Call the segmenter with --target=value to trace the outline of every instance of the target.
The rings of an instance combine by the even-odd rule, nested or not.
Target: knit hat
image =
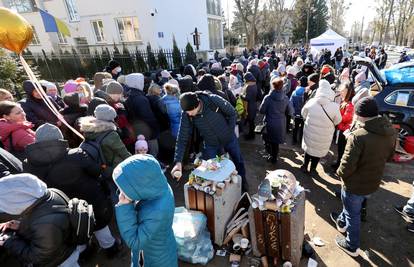
[[[244,71],[244,67],[242,63],[237,63],[236,66],[238,71],[244,72],[242,71]]]
[[[166,70],[162,70],[161,73],[161,77],[164,78],[170,78],[171,76],[170,72],[169,72]]]
[[[148,150],[148,144],[146,140],[144,135],[139,135],[137,138],[137,140],[135,144],[135,149],[136,151],[141,150]]]
[[[67,94],[63,97],[63,101],[67,106],[71,107],[75,107],[80,106],[80,99],[78,93],[69,93],[71,94]]]
[[[173,86],[179,87],[179,82],[175,79],[171,79],[166,83],[170,84],[175,85]]]
[[[361,82],[366,80],[366,76],[364,71],[362,71],[356,75],[355,78],[355,82]]]
[[[308,81],[315,82],[313,83],[318,84],[319,80],[319,75],[316,73],[314,73],[308,76]]]
[[[95,90],[100,89],[102,88],[103,80],[105,79],[112,78],[112,75],[110,73],[106,72],[96,72],[94,76],[94,82]]]
[[[113,122],[114,120],[117,116],[117,114],[114,108],[113,108],[107,104],[101,104],[96,107],[94,111],[94,116],[95,114],[96,119],[104,121]]]
[[[129,88],[143,91],[144,87],[144,75],[140,73],[133,73],[126,76],[125,83]]]
[[[120,64],[120,63],[115,60],[110,60],[108,64],[109,68],[112,70],[121,65]]]
[[[65,93],[67,94],[70,93],[76,92],[79,85],[80,84],[73,80],[68,80],[65,84],[63,88]]]
[[[321,70],[320,72],[322,76],[324,76],[330,73],[331,72],[331,68],[327,65],[324,65]]]
[[[379,112],[378,110],[378,106],[376,100],[372,96],[368,96],[361,99],[356,103],[355,108],[355,114],[356,114],[361,117],[366,117],[366,118],[378,116]]]
[[[56,83],[55,85],[54,83],[44,80],[40,80],[42,81],[39,81],[43,88],[43,86],[47,89],[45,90],[52,89],[57,89]]]
[[[251,72],[247,72],[244,76],[244,78],[243,76],[245,82],[256,82],[256,80],[254,76]]]
[[[183,94],[182,94],[180,98],[180,105],[183,111],[189,111],[193,110],[198,107],[200,101],[196,93],[192,92],[188,92]]]
[[[25,173],[20,173],[22,174],[11,175],[4,177],[0,180],[0,213],[6,213],[12,215],[20,215],[36,201],[45,195],[47,191],[47,185],[37,177],[31,174]]]
[[[286,68],[284,64],[281,63],[280,62],[278,67],[277,70],[280,74],[286,72]]]
[[[119,82],[121,84],[125,84],[125,80],[126,76],[125,75],[121,75],[117,78],[117,82]]]
[[[221,69],[222,68],[220,63],[216,62],[217,63],[213,63],[211,66],[211,69]]]
[[[287,65],[286,71],[289,76],[289,74],[295,76],[296,76],[297,72],[295,67],[289,65],[288,67]]]
[[[112,81],[108,83],[106,87],[106,93],[109,94],[122,94],[123,92],[123,88],[121,84],[115,81]]]
[[[46,141],[59,140],[63,140],[64,138],[62,133],[59,128],[54,125],[47,123],[45,123],[38,128],[35,133],[36,140],[35,142],[37,143]]]

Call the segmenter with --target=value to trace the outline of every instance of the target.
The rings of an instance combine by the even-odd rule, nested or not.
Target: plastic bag
[[[178,257],[180,260],[194,264],[200,264],[205,265],[214,257],[214,249],[210,238],[210,234],[206,228],[207,218],[203,213],[196,211],[190,211],[182,207],[175,208],[175,212],[173,224],[173,229],[177,245],[177,249]]]

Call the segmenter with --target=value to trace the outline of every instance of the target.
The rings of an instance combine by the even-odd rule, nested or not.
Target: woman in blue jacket
[[[300,79],[300,85],[296,87],[290,98],[290,102],[293,104],[294,110],[294,114],[295,118],[294,119],[293,140],[293,144],[296,144],[298,140],[298,133],[300,137],[300,141],[303,134],[303,124],[304,122],[301,113],[304,103],[304,99],[305,89],[308,85],[308,80],[306,76],[302,76]]]
[[[145,267],[178,267],[177,252],[176,243],[172,227],[174,212],[174,199],[172,191],[163,173],[157,160],[150,155],[138,155],[127,158],[115,168],[113,175],[113,179],[120,190],[119,201],[115,208],[118,227],[122,238],[131,249],[132,256],[131,263],[131,267],[139,266],[139,256],[142,251]]]
[[[180,123],[181,115],[182,110],[180,105],[179,98],[180,92],[178,87],[172,84],[168,83],[164,85],[164,87],[166,94],[161,98],[161,102],[159,102],[161,106],[160,108],[163,113],[168,115],[170,123],[171,132],[174,138],[176,138],[178,133]]]

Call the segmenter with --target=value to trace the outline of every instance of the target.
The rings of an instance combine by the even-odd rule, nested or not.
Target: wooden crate
[[[227,224],[233,214],[233,208],[241,196],[241,179],[238,183],[231,183],[225,187],[221,195],[219,197],[217,194],[211,195],[195,189],[187,183],[184,186],[185,205],[187,209],[202,211],[207,217],[207,227],[211,234],[212,239],[215,244],[222,246]]]
[[[305,208],[305,192],[302,192],[298,197],[296,204],[291,213],[281,213],[268,210],[260,211],[258,208],[254,209],[250,206],[249,211],[249,217],[251,241],[254,255],[258,257],[265,256],[278,259],[278,262],[290,261],[293,266],[299,266],[302,253],[302,249],[304,236]]]

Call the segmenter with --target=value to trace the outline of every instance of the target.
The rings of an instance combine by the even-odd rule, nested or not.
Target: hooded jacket
[[[267,142],[281,144],[285,142],[286,132],[286,115],[293,116],[293,107],[288,98],[282,90],[273,90],[267,95],[266,95],[260,107],[260,113],[265,115],[264,119],[266,123],[267,137],[266,135]]]
[[[20,123],[15,123],[9,122],[4,119],[0,119],[0,138],[6,150],[11,152],[16,151],[24,151],[27,145],[34,143],[35,139],[35,132],[31,129],[33,128],[33,124],[27,121]],[[10,147],[10,136],[12,139],[12,147]]]
[[[132,253],[132,266],[138,266],[138,259],[139,251],[143,250],[145,267],[178,267],[176,242],[172,228],[174,213],[174,197],[171,189],[156,159],[150,155],[134,155],[123,162],[115,169],[113,177],[116,184],[128,198],[137,203],[117,205],[115,209],[117,222],[120,233],[123,239],[131,249]]]
[[[226,95],[224,92],[217,90],[216,84],[214,78],[211,74],[205,74],[200,80],[197,85],[199,90],[202,91],[208,91],[214,94],[218,95],[227,100],[228,100]]]
[[[9,214],[20,215],[20,225],[17,232],[5,241],[3,246],[9,253],[17,258],[22,264],[27,265],[52,267],[57,266],[67,259],[72,253],[76,246],[71,240],[73,235],[68,214],[64,213],[57,213],[53,211],[53,205],[62,205],[66,206],[65,200],[59,196],[47,190],[46,185],[35,176],[27,174],[20,174],[6,177],[0,180],[0,191],[2,196],[1,203],[0,212],[5,212]]]
[[[293,92],[290,98],[290,102],[291,102],[294,108],[294,115],[297,116],[301,116],[301,111],[303,107],[304,103],[305,87],[298,86]]]
[[[69,150],[67,142],[63,140],[52,140],[31,144],[27,149],[27,159],[23,164],[24,171],[31,173],[37,176],[46,183],[49,188],[56,188],[64,192],[70,198],[75,198],[83,199],[93,206],[96,219],[96,231],[106,226],[112,218],[113,211],[109,200],[105,194],[104,189],[98,179],[102,170],[99,165],[88,157],[80,148]]]
[[[161,103],[160,108],[164,113],[168,115],[170,123],[171,132],[175,139],[177,137],[180,123],[181,116],[181,112],[182,112],[179,100],[177,96],[169,95],[165,95],[161,98],[160,105]]]
[[[80,130],[84,133],[84,137],[88,140],[94,140],[101,134],[105,132],[110,132],[102,141],[101,146],[102,152],[104,156],[106,161],[106,165],[113,168],[117,166],[118,164],[131,155],[128,151],[125,146],[122,142],[117,132],[116,133],[117,128],[114,123],[96,119],[97,118],[91,117],[84,117],[80,119]]]
[[[303,108],[301,113],[304,120],[304,127],[302,149],[308,154],[315,157],[323,157],[328,153],[332,140],[336,125],[340,124],[341,118],[340,109],[338,104],[334,102],[335,94],[326,80],[321,80],[319,83],[319,87],[316,92],[315,96],[307,102]],[[325,110],[327,114],[323,111]]]
[[[392,159],[395,150],[396,132],[389,121],[384,117],[378,117],[367,121],[358,129],[354,130],[348,138],[346,148],[339,167],[337,173],[343,182],[344,189],[352,194],[363,195],[367,195],[373,193],[379,188],[386,162]]]
[[[32,96],[32,94],[35,89],[31,81],[24,81],[23,84],[23,89],[25,90],[27,97],[19,102],[26,114],[27,120],[33,123],[35,129],[41,125],[47,122],[56,125],[58,120],[57,118],[48,107],[42,99],[37,99]],[[60,108],[51,97],[48,97],[57,110],[61,109]]]

